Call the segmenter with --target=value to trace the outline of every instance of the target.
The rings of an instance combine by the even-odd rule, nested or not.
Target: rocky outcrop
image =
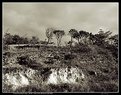
[[[48,68],[42,68],[39,70],[34,70],[30,68],[17,69],[13,71],[8,71],[7,69],[7,72],[3,74],[3,85],[11,86],[10,90],[11,88],[13,91],[17,91],[15,90],[18,89],[22,87],[30,86],[35,85],[33,86],[39,85],[39,86],[43,85],[47,85],[52,84],[56,85],[65,83],[70,84],[76,84],[80,83],[81,80],[85,78],[85,76],[82,71],[82,70],[79,69],[75,67],[68,67],[64,68],[52,68],[46,69]]]
[[[49,77],[47,83],[50,84],[55,84],[68,83],[72,84],[75,83],[73,84],[79,83],[80,80],[85,78],[85,76],[82,71],[82,70],[77,69],[79,68],[69,67],[71,68],[67,67],[69,68],[61,68],[55,69],[51,69],[52,72]]]

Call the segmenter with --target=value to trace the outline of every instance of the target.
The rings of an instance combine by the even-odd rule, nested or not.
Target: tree
[[[80,40],[80,36],[78,32],[77,32],[75,33],[74,33],[72,37],[75,38],[78,42],[79,44]]]
[[[111,42],[111,44],[117,47],[118,47],[118,35],[113,35],[115,36],[111,36],[109,39]]]
[[[105,33],[102,29],[98,32],[99,33],[94,35],[96,40],[95,43],[97,45],[101,46],[105,46],[107,44],[106,41],[112,33],[113,32],[108,31],[106,32]]]
[[[31,41],[30,39],[30,44],[33,44],[34,45],[39,43],[39,38],[35,37],[37,36],[32,36]]]
[[[65,34],[66,33],[62,30],[54,30],[53,32],[57,40],[57,45],[59,48],[61,41],[62,38]]]
[[[70,46],[72,46],[73,40],[74,37],[75,39],[78,33],[76,29],[71,29],[69,32],[69,33],[71,37]]]
[[[83,42],[86,43],[87,41],[86,40],[88,36],[89,38],[89,32],[87,32],[83,30],[81,30],[80,32],[79,30],[80,40],[81,38]]]
[[[20,44],[21,42],[21,37],[18,35],[14,35],[12,39],[13,40],[13,44]]]
[[[89,33],[89,39],[91,44],[95,43],[96,40],[94,35],[91,33]]]
[[[23,44],[28,44],[29,43],[29,39],[26,37],[21,37],[20,43]]]
[[[116,58],[117,63],[118,61],[118,35],[117,34],[112,36],[109,38],[108,46],[107,44],[106,49],[110,50],[115,58]],[[110,42],[112,43],[109,43]]]
[[[101,29],[100,28],[98,34],[104,34],[104,31]]]
[[[48,40],[47,43],[48,44],[52,38],[54,29],[52,28],[48,28],[46,31],[46,36]]]
[[[6,45],[12,44],[13,40],[13,36],[9,33],[5,33],[3,40],[3,43]]]

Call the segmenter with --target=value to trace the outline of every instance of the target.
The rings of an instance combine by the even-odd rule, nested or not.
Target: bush
[[[109,92],[114,92],[118,91],[118,86],[116,84],[108,83],[102,83],[101,86],[102,89],[103,87],[104,91]]]
[[[11,55],[10,52],[7,52],[3,53],[3,56],[11,57],[9,56]]]
[[[48,58],[43,62],[46,64],[53,64],[54,62],[52,58]]]
[[[27,87],[22,87],[18,88],[15,92],[41,92],[41,88],[40,87],[32,86],[25,86]]]
[[[110,52],[106,49],[98,46],[97,49],[97,53],[100,54],[106,55]]]
[[[21,57],[17,57],[17,60],[20,65],[29,65],[29,64],[31,61],[28,56],[19,56]]]
[[[80,44],[75,45],[72,50],[74,52],[76,52],[79,53],[77,52],[81,53],[82,52],[83,53],[92,51],[91,50],[91,49],[88,45],[80,43]]]
[[[112,45],[108,45],[106,48],[111,51],[114,57],[117,58],[118,58],[118,48],[116,46]]]
[[[5,50],[5,51],[9,49],[9,46],[7,45],[3,45],[3,50]]]
[[[17,57],[18,64],[26,66],[36,70],[39,69],[41,69],[39,68],[43,66],[42,65],[38,63],[34,60],[32,60],[28,57],[30,56],[20,56],[22,57]]]
[[[64,56],[64,60],[70,60],[75,58],[75,55],[71,54],[65,54]]]

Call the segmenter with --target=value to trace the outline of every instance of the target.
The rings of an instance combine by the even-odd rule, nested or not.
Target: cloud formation
[[[47,28],[52,27],[59,29],[65,30],[66,34],[67,34],[69,30],[73,28],[78,30],[86,30],[86,31],[94,33],[94,34],[98,32],[100,28],[102,28],[106,31],[109,30],[113,32],[113,34],[117,34],[118,32],[118,3],[3,3],[3,31],[5,32],[7,28],[10,28],[10,33],[13,34],[18,34],[22,36],[26,34],[30,37],[33,35],[34,36],[38,36],[41,40],[46,39],[45,32]],[[69,38],[70,37],[66,36],[62,39],[67,40],[69,40]]]

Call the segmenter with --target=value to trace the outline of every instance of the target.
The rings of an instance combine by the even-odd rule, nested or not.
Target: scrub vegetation
[[[61,45],[61,40],[62,42],[63,36],[67,34],[62,30],[55,30],[51,28],[47,28],[46,35],[48,40],[46,41],[40,41],[39,38],[38,38],[34,36],[30,39],[26,37],[21,37],[18,35],[11,35],[10,33],[6,33],[3,38],[3,64],[2,62],[3,68],[3,92],[117,92],[119,87],[118,82],[118,65],[119,67],[118,60],[118,35],[111,35],[110,31],[103,32],[105,31],[101,30],[97,34],[93,34],[83,30],[78,31],[75,29],[70,29],[69,33],[70,35],[70,41],[65,45]],[[56,46],[52,40],[54,35],[57,42]],[[75,39],[78,42],[74,42]],[[74,45],[72,44],[75,43]]]

